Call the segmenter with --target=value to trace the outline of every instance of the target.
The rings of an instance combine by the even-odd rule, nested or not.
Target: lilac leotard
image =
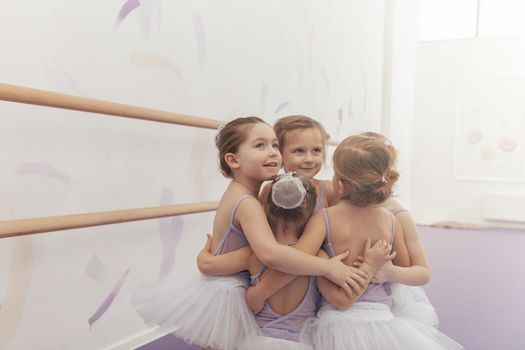
[[[391,295],[391,288],[389,282],[381,283],[373,283],[371,282],[359,300],[363,302],[369,302],[388,303],[389,299]],[[327,211],[324,207],[323,211],[323,215],[326,227],[326,235],[325,240],[322,247],[329,256],[329,257],[333,257],[337,254],[335,254],[331,240],[331,231],[330,224],[327,213]],[[394,217],[392,214],[392,236],[390,244],[393,246],[395,235],[395,224]],[[323,300],[323,304],[326,302]]]
[[[301,331],[306,321],[309,317],[314,316],[320,301],[320,295],[317,288],[316,281],[314,276],[310,276],[307,292],[298,307],[284,315],[280,315],[273,310],[267,301],[261,311],[255,316],[257,324],[259,325],[262,335],[270,337],[283,339],[292,341],[299,342]],[[265,265],[256,275],[249,276],[251,280],[250,285],[253,286],[259,283],[260,277],[267,269]]]
[[[219,255],[233,251],[249,245],[249,243],[243,231],[234,226],[233,222],[238,208],[242,201],[248,198],[255,198],[250,195],[245,195],[240,198],[237,202],[234,207],[230,218],[229,225],[220,243],[215,251],[214,255]],[[237,274],[244,278],[249,279],[249,271],[243,271]]]
[[[321,181],[320,186],[319,195],[318,200],[314,209],[314,212],[319,211],[317,210],[323,209],[325,208],[324,201],[324,195],[325,185],[325,181]]]

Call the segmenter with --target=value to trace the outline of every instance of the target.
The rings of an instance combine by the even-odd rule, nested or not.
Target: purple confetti
[[[323,79],[325,83],[326,91],[327,89],[327,94],[330,95],[331,91],[330,81],[329,80],[328,75],[325,70],[326,69],[322,68],[322,73]]]
[[[124,3],[124,4],[119,12],[117,20],[116,26],[120,25],[121,22],[134,10],[140,6],[140,2],[137,0],[129,0]]]
[[[140,4],[142,8],[137,12],[137,17],[139,25],[146,36],[149,34],[151,27],[153,18],[155,19],[159,28],[160,26],[161,0],[150,0],[148,1],[142,0]]]
[[[276,111],[275,109],[275,114],[279,113],[281,111],[289,106],[290,104],[290,103],[286,101],[282,103],[277,107]]]
[[[269,88],[268,89],[268,85],[266,82],[262,85],[261,90],[261,95],[260,102],[261,114],[263,117],[265,113],[266,101],[267,97]]]
[[[96,254],[91,258],[86,268],[86,273],[92,278],[97,281],[102,283],[107,282],[111,279],[109,274],[100,260]]]
[[[171,273],[174,267],[175,252],[182,234],[183,221],[181,216],[175,216],[171,217],[167,217],[159,219],[159,230],[162,248],[163,250],[163,255],[161,264],[160,277],[163,277]],[[160,205],[170,205],[173,200],[174,194],[172,190],[166,187],[165,186],[162,190]]]
[[[91,329],[93,325],[98,320],[107,310],[113,302],[116,297],[120,291],[123,284],[130,270],[128,269],[122,276],[119,280],[106,298],[92,316],[88,320]]]
[[[194,26],[195,30],[198,49],[199,61],[201,67],[205,67],[205,35],[204,24],[200,14],[196,13],[193,17]]]
[[[65,184],[71,183],[71,178],[65,174],[52,167],[49,165],[41,163],[21,163],[14,172],[21,175],[36,174],[40,174],[59,181]]]

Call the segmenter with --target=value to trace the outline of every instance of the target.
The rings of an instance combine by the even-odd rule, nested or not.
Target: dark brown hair
[[[226,177],[231,178],[233,175],[231,169],[226,162],[224,158],[227,153],[236,153],[240,144],[246,141],[247,135],[250,129],[254,124],[261,123],[268,124],[261,119],[261,118],[253,116],[245,117],[235,119],[227,123],[223,126],[219,128],[218,132],[215,138],[215,144],[219,151],[220,172]]]
[[[271,227],[274,232],[280,219],[286,222],[293,222],[299,226],[299,231],[301,235],[308,220],[314,211],[317,201],[317,196],[316,189],[312,181],[305,177],[299,177],[306,191],[302,204],[296,208],[288,209],[283,208],[275,204],[272,199],[273,184],[279,179],[273,181],[270,185],[270,190],[267,196],[266,201],[263,205],[264,210]]]
[[[343,187],[343,194],[341,198],[356,206],[364,207],[375,204],[381,203],[391,196],[393,186],[400,176],[397,170],[392,166],[391,153],[384,141],[379,139],[363,135],[357,135],[349,137],[342,141],[335,151],[333,157],[333,163],[334,173],[337,179],[342,181]]]

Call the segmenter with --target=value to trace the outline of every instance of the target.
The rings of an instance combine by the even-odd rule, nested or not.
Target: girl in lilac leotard
[[[392,188],[398,177],[398,173],[390,165],[390,154],[384,142],[360,135],[346,138],[335,150],[333,159],[334,173],[333,181],[336,192],[340,194],[340,202],[335,206],[322,210],[323,220],[315,228],[326,232],[326,239],[323,248],[329,258],[342,250],[350,249],[349,264],[358,255],[363,243],[367,239],[387,239],[397,254],[394,263],[400,266],[409,266],[410,262],[401,226],[393,214],[384,208],[378,206],[390,196]],[[318,278],[318,284],[324,300],[315,320],[308,325],[307,330],[312,336],[315,349],[387,349],[392,350],[421,349],[430,350],[463,349],[460,345],[434,328],[411,318],[398,317],[392,313],[390,304],[392,295],[391,284],[387,282],[381,283],[370,283],[363,294],[353,299],[347,298],[325,278]]]

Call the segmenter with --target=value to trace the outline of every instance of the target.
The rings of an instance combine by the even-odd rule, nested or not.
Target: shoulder
[[[238,205],[237,208],[236,221],[244,221],[242,220],[251,216],[257,217],[257,215],[261,213],[264,215],[264,212],[260,203],[257,198],[250,195],[246,195],[238,198],[237,201]]]
[[[268,197],[269,193],[271,187],[269,182],[262,187],[262,188],[259,194],[259,201],[262,203],[266,201]]]
[[[338,203],[339,199],[336,195],[333,185],[332,181],[328,180],[323,180],[324,186],[324,196],[326,200],[328,208]]]

